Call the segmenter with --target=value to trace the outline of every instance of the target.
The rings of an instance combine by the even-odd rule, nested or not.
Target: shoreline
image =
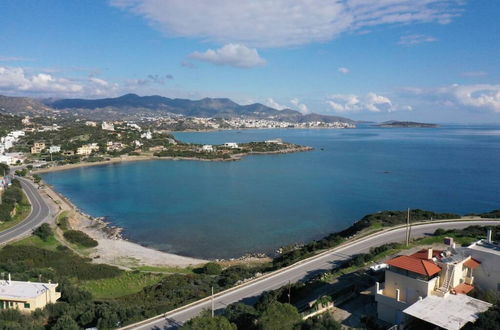
[[[88,256],[96,263],[103,263],[117,266],[121,268],[132,268],[140,266],[155,266],[160,267],[165,266],[182,268],[197,265],[201,265],[210,261],[202,259],[188,257],[161,251],[151,248],[126,240],[121,237],[121,227],[113,226],[99,218],[95,218],[84,213],[79,209],[66,197],[59,193],[51,186],[44,182],[41,190],[49,197],[46,201],[59,209],[58,215],[65,211],[67,212],[71,229],[83,231],[98,242],[98,246],[88,250],[92,252]],[[53,218],[53,223],[57,220]]]
[[[314,148],[306,146],[286,150],[282,150],[265,152],[254,152],[242,153],[231,155],[231,157],[227,159],[220,158],[212,159],[208,159],[193,157],[160,157],[151,155],[129,156],[123,156],[112,158],[108,160],[93,162],[84,162],[73,164],[58,165],[50,167],[34,169],[30,172],[33,174],[42,174],[80,168],[105,165],[141,161],[161,160],[176,161],[194,161],[217,162],[240,161],[246,156],[253,155],[263,155],[284,154],[301,152],[312,151]]]

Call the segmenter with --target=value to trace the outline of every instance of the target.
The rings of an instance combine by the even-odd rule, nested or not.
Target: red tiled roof
[[[411,255],[411,257],[414,257],[420,259],[427,260],[427,255],[428,251],[427,249],[423,249]],[[432,256],[438,259],[442,259],[441,258],[440,254],[444,251],[438,250],[433,250],[433,252]]]
[[[469,268],[474,269],[480,266],[481,263],[478,261],[472,258],[464,262],[464,266],[468,267]]]
[[[428,260],[424,260],[410,256],[399,256],[397,257],[385,262],[391,266],[406,270],[423,275],[431,276],[441,271],[441,268],[432,262]]]
[[[473,290],[474,288],[473,286],[465,283],[462,283],[460,284],[454,288],[453,287],[453,291],[457,294],[466,294]]]

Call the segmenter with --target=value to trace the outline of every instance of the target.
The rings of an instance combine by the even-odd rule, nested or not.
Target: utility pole
[[[410,245],[409,244],[410,236],[410,210],[408,207],[407,215],[407,219],[406,236],[406,246]]]
[[[291,304],[291,283],[289,280],[288,295],[288,303]]]
[[[214,289],[212,285],[211,290],[211,295],[212,293],[211,300],[211,313],[213,319],[214,316]]]

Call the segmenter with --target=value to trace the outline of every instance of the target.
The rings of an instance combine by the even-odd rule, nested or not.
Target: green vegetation
[[[1,197],[3,202],[0,205],[0,231],[7,229],[17,224],[25,219],[30,213],[31,207],[27,198],[24,194],[19,180],[13,179],[11,185],[6,189]]]
[[[497,300],[494,304],[489,310],[485,312],[480,314],[478,319],[476,321],[470,328],[476,330],[500,330],[500,301]]]
[[[143,266],[145,265],[141,266],[134,267],[134,269],[140,271],[144,272],[163,273],[170,273],[187,274],[191,274],[193,273],[193,269],[189,267],[184,268],[174,267],[169,267],[149,266]]]
[[[102,279],[85,281],[79,283],[79,287],[90,292],[95,299],[111,299],[121,297],[135,293],[140,292],[142,288],[158,283],[164,276],[163,274],[148,273],[136,271],[130,272],[123,272],[120,276]]]
[[[49,238],[53,237],[53,232],[50,226],[46,223],[44,223],[33,231],[33,235],[37,236],[42,240],[46,242]]]
[[[66,231],[70,229],[69,223],[68,212],[66,211],[62,211],[58,216],[56,222],[57,226],[63,231]]]
[[[29,246],[37,248],[49,250],[54,251],[59,247],[61,246],[59,241],[58,241],[53,235],[46,239],[48,240],[43,240],[39,237],[34,235],[15,242],[10,244],[10,245],[17,246]]]
[[[309,257],[322,250],[332,248],[339,245],[351,236],[356,235],[374,228],[378,229],[406,223],[407,219],[407,211],[385,211],[367,215],[348,228],[340,232],[331,234],[324,238],[316,241],[313,241],[301,247],[293,247],[286,249],[283,254],[273,260],[273,264],[276,269],[293,264],[298,261]],[[460,218],[460,215],[449,213],[438,213],[416,209],[410,211],[410,218],[412,222],[427,220],[435,220]]]
[[[97,241],[93,239],[85,233],[81,231],[75,230],[66,230],[63,235],[65,239],[69,241],[71,243],[82,246],[82,247],[87,248],[95,247],[99,244],[98,243]]]
[[[210,262],[206,264],[205,264],[201,270],[204,273],[208,275],[220,275],[222,271],[222,267],[218,264],[214,262]]]

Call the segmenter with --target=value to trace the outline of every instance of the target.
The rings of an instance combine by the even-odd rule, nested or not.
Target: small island
[[[408,121],[397,121],[391,120],[393,121],[387,121],[373,126],[379,127],[398,128],[435,128],[439,127],[439,125],[432,123],[424,123]]]

